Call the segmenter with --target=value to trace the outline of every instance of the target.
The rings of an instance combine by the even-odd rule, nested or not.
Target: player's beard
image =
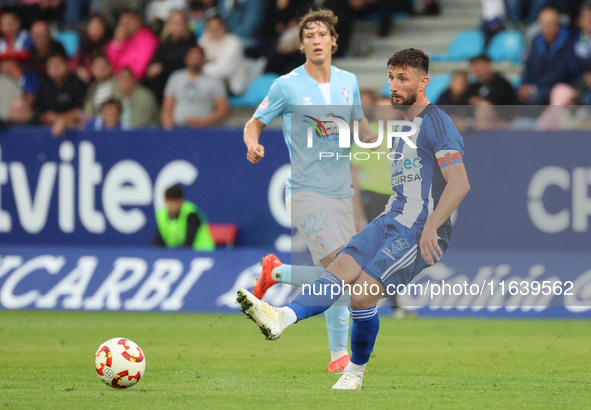
[[[403,111],[407,111],[410,107],[412,105],[415,103],[418,95],[418,91],[416,91],[412,94],[411,94],[406,98],[402,98],[402,102],[398,103],[394,100],[394,96],[391,95],[391,102],[393,107],[398,110]],[[402,97],[398,95],[397,97]]]

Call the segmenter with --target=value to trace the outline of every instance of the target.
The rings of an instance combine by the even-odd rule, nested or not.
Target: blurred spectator
[[[19,7],[19,11],[25,27],[31,27],[34,22],[38,20],[43,20],[49,22],[63,21],[63,18],[65,6],[61,0],[22,0]]]
[[[136,11],[129,10],[120,15],[119,22],[114,32],[114,38],[109,45],[107,51],[107,56],[113,68],[114,73],[117,74],[125,67],[129,67],[137,80],[142,79],[158,45],[158,40],[154,33],[148,28],[143,26],[142,20],[140,16]]]
[[[64,17],[66,23],[71,25],[75,25],[83,21],[83,16],[90,15],[89,8],[94,12],[98,11],[98,7],[101,1],[102,0],[64,0],[66,4],[65,8]]]
[[[267,40],[265,55],[267,60],[266,72],[282,74],[288,73],[305,62],[305,57],[299,49],[298,26],[297,12],[298,8],[294,1],[286,0],[274,0],[269,3],[265,20],[266,24],[262,27],[263,35]]]
[[[14,99],[22,97],[22,92],[17,83],[11,78],[5,75],[0,75],[0,121],[8,120],[10,107]]]
[[[508,127],[508,122],[500,115],[499,110],[492,102],[483,98],[477,98],[474,102],[474,129],[479,130],[483,130],[504,129]]]
[[[9,123],[15,125],[34,125],[38,124],[31,106],[24,98],[18,97],[13,100],[10,106],[9,115]]]
[[[224,85],[218,80],[201,73],[204,61],[203,50],[196,45],[188,51],[185,58],[186,69],[177,71],[170,77],[166,86],[161,118],[163,126],[167,129],[171,129],[175,126],[204,127],[219,123],[228,115],[229,109]]]
[[[109,28],[113,29],[117,26],[117,22],[121,15],[131,10],[135,11],[139,16],[144,16],[146,7],[150,0],[100,0],[100,3],[98,12],[105,17]]]
[[[79,48],[77,52],[70,61],[70,70],[76,73],[79,78],[88,85],[92,80],[92,60],[94,56],[101,54],[105,54],[111,37],[107,27],[105,19],[101,16],[96,15],[91,17],[81,35]]]
[[[535,22],[542,10],[547,6],[548,0],[505,0],[506,5],[507,19],[513,23],[521,23],[528,25]]]
[[[122,104],[121,125],[122,129],[138,128],[158,125],[159,113],[157,104],[152,92],[144,86],[138,84],[130,68],[125,67],[118,75],[117,80],[113,86],[113,98],[120,100]]]
[[[586,68],[583,74],[583,78],[584,82],[583,86],[580,92],[581,97],[580,98],[580,104],[591,105],[591,63]]]
[[[216,0],[188,0],[189,14],[189,19],[188,24],[190,29],[194,34],[196,38],[199,38],[203,33],[205,29],[205,25],[206,15],[210,14],[216,11],[215,4],[216,6]]]
[[[463,98],[468,88],[468,72],[464,70],[457,70],[453,72],[449,87],[441,94],[436,103],[438,105],[442,106],[449,106],[453,105],[464,104],[465,102]],[[449,114],[448,110],[444,107],[443,108]]]
[[[39,116],[40,122],[43,124],[52,126],[52,135],[59,136],[68,128],[74,127],[78,125],[82,116],[82,111],[86,90],[86,86],[77,76],[69,74],[68,67],[68,60],[66,54],[53,54],[47,60],[47,70],[48,78],[42,82],[36,96],[34,106],[35,110]]]
[[[187,0],[153,0],[147,5],[146,16],[146,21],[156,33],[160,33],[165,21],[167,21],[172,12],[182,10],[186,10],[188,7]]]
[[[577,19],[579,30],[575,35],[574,44],[574,53],[577,61],[576,76],[582,74],[591,61],[591,2],[585,2]]]
[[[84,104],[84,114],[85,118],[92,118],[98,116],[103,103],[111,98],[113,93],[113,86],[114,82],[112,70],[108,59],[103,55],[98,55],[92,59],[92,74],[95,80],[89,87]]]
[[[121,124],[122,105],[120,101],[115,99],[110,99],[102,103],[100,110],[100,115],[95,118],[90,119],[86,124],[86,130],[117,130],[122,129]]]
[[[504,0],[481,0],[482,10],[482,30],[485,36],[485,45],[488,45],[489,40],[497,33],[505,29],[505,25],[506,13]]]
[[[577,116],[575,105],[578,97],[578,92],[568,84],[560,83],[553,87],[550,96],[550,106],[544,110],[536,122],[535,127],[536,130],[550,130],[573,129],[577,129],[581,120]]]
[[[0,53],[4,53],[10,50],[23,51],[29,51],[32,47],[32,42],[30,37],[26,30],[21,30],[21,20],[15,11],[7,10],[9,11],[3,10],[0,22],[2,37],[0,40]]]
[[[9,51],[2,54],[0,54],[0,74],[3,74],[15,80],[22,91],[27,102],[30,104],[34,103],[35,96],[40,84],[40,80],[37,74],[33,71],[24,69],[23,64],[28,60],[28,53],[26,52]]]
[[[414,13],[413,1],[370,0],[348,0],[349,7],[353,10],[356,18],[373,13],[377,13],[380,17],[379,37],[384,37],[388,36],[390,32],[392,24],[392,13],[397,11],[402,12],[406,12],[410,14]]]
[[[254,47],[257,45],[258,38],[260,34],[259,28],[263,20],[265,14],[266,4],[265,0],[219,0],[217,6],[218,11],[226,26],[228,31],[241,39],[245,48]]]
[[[219,16],[215,16],[208,19],[206,25],[206,30],[203,35],[199,40],[199,44],[203,49],[205,53],[206,63],[203,68],[203,73],[221,80],[225,82],[230,95],[234,95],[241,94],[247,88],[247,83],[243,48],[239,39],[236,35],[228,33],[225,25]]]
[[[34,22],[31,28],[31,36],[33,47],[30,51],[31,55],[28,65],[29,68],[37,73],[41,79],[47,78],[46,62],[50,55],[61,54],[65,54],[64,47],[58,42],[52,39],[49,26],[47,22],[41,20]]]
[[[522,78],[522,83],[518,91],[518,97],[521,102],[540,105],[547,104],[551,88],[559,82],[569,82],[572,76],[572,65],[574,64],[572,54],[572,43],[569,37],[568,28],[560,24],[560,17],[556,9],[546,8],[540,14],[538,18],[540,33],[534,39],[529,55],[526,60]]]
[[[489,57],[485,55],[481,55],[470,60],[470,68],[473,74],[476,78],[476,82],[469,85],[462,98],[462,104],[473,104],[471,99],[475,97],[483,98],[489,101],[494,105],[511,105],[516,103],[515,92],[512,85],[499,73],[494,71],[492,63]]]
[[[183,190],[177,186],[169,187],[165,192],[165,205],[156,210],[156,216],[157,229],[153,243],[154,246],[173,248],[182,247],[192,248],[196,251],[213,251],[215,248],[215,243],[210,231],[208,222],[203,212],[193,203],[185,200]]]
[[[184,67],[184,58],[188,50],[197,44],[194,36],[187,24],[187,13],[182,11],[174,11],[170,15],[163,28],[160,38],[161,41],[146,72],[147,85],[154,93],[158,101],[161,102],[163,97],[164,88],[169,77],[173,72]]]

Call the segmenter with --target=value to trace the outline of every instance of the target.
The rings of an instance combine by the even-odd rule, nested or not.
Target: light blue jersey
[[[282,115],[282,127],[285,141],[288,148],[292,165],[292,172],[288,178],[286,189],[286,195],[299,192],[312,192],[334,198],[351,197],[354,193],[350,173],[349,148],[338,148],[338,130],[331,121],[319,124],[321,117],[340,117],[348,123],[363,118],[363,113],[360,100],[358,83],[355,75],[331,65],[330,90],[326,89],[327,85],[320,85],[309,76],[303,65],[286,75],[282,76],[274,81],[267,96],[256,110],[254,117],[268,126],[277,116]],[[314,136],[311,148],[308,141],[308,128],[314,128]],[[334,153],[333,157],[320,159],[319,152]],[[322,88],[329,97],[325,98]]]

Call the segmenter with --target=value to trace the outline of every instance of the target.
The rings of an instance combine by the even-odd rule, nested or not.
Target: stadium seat
[[[457,61],[468,60],[484,52],[485,39],[483,33],[477,30],[466,30],[458,32],[451,41],[446,52],[442,53],[434,53],[430,54],[431,61]]]
[[[496,34],[491,40],[487,50],[487,54],[493,62],[508,61],[514,63],[519,63],[522,59],[524,44],[524,39],[522,33],[516,30],[508,30]]]
[[[238,226],[234,224],[228,223],[230,224],[209,224],[209,227],[216,246],[220,246],[233,247],[235,242],[238,231]]]
[[[448,73],[443,74],[437,74],[430,76],[430,81],[426,89],[426,95],[430,102],[435,103],[438,99],[441,94],[447,89],[451,80],[452,75]]]
[[[79,43],[79,36],[77,32],[71,31],[65,31],[57,33],[54,37],[54,39],[62,44],[67,54],[70,58],[75,55],[78,49]]]
[[[279,75],[267,73],[256,77],[248,87],[244,94],[240,96],[230,98],[229,101],[231,107],[256,107],[261,103],[266,96],[273,82]]]
[[[380,92],[382,98],[383,97],[390,97],[390,90],[389,85],[387,80],[386,82],[382,88]]]

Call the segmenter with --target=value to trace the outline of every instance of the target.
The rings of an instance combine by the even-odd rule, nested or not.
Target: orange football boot
[[[340,358],[334,361],[328,363],[328,371],[331,372],[342,372],[350,362],[350,358],[348,354],[344,355]]]
[[[279,267],[283,264],[275,254],[269,254],[262,258],[262,272],[253,288],[253,295],[259,299],[262,299],[268,289],[274,285],[278,282],[273,279],[272,275],[272,271],[275,267]]]

